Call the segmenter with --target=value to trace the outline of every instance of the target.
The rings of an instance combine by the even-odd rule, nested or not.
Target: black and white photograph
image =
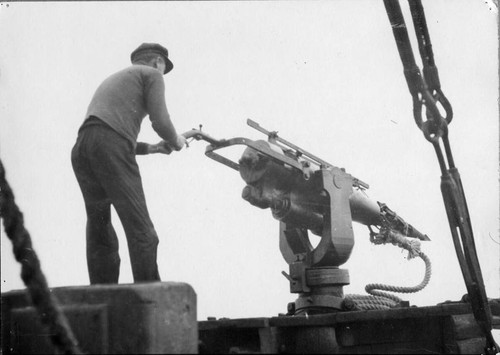
[[[0,166],[2,349],[3,354],[58,353],[465,353],[497,354],[500,350],[499,30],[498,0],[350,0],[282,1],[0,1]]]

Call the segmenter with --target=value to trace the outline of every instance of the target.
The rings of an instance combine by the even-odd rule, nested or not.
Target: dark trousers
[[[118,251],[118,240],[111,219],[111,204],[113,205],[122,223],[126,236],[133,274],[134,282],[160,281],[157,264],[157,254],[158,238],[147,209],[140,173],[131,144],[109,127],[101,125],[92,125],[81,129],[71,154],[72,165],[83,195],[87,216],[86,237],[88,270],[91,284],[104,283],[118,283],[120,267],[120,259]]]

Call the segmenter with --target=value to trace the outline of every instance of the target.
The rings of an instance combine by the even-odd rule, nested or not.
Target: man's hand
[[[148,154],[162,153],[163,154],[170,154],[173,150],[180,151],[186,144],[186,139],[183,135],[178,135],[174,146],[172,143],[163,140],[156,144],[150,144],[148,147]]]
[[[186,144],[186,138],[182,135],[177,135],[177,138],[175,143],[174,143],[172,148],[177,151],[180,151]]]

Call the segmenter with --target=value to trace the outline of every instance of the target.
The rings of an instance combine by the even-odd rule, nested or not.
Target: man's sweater
[[[162,74],[157,70],[146,65],[134,64],[112,75],[103,81],[96,91],[90,103],[85,117],[95,116],[107,124],[118,133],[130,141],[135,150],[142,121],[148,114],[153,127],[160,137],[168,142],[175,142],[177,135],[176,131],[171,121],[165,102],[165,87]]]

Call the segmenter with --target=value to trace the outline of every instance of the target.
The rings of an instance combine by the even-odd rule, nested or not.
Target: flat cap
[[[159,44],[155,43],[143,43],[131,53],[131,61],[134,62],[134,60],[139,54],[148,53],[155,53],[161,55],[164,59],[166,64],[164,74],[166,74],[173,69],[173,63],[169,60],[168,55],[168,50],[164,47]]]

